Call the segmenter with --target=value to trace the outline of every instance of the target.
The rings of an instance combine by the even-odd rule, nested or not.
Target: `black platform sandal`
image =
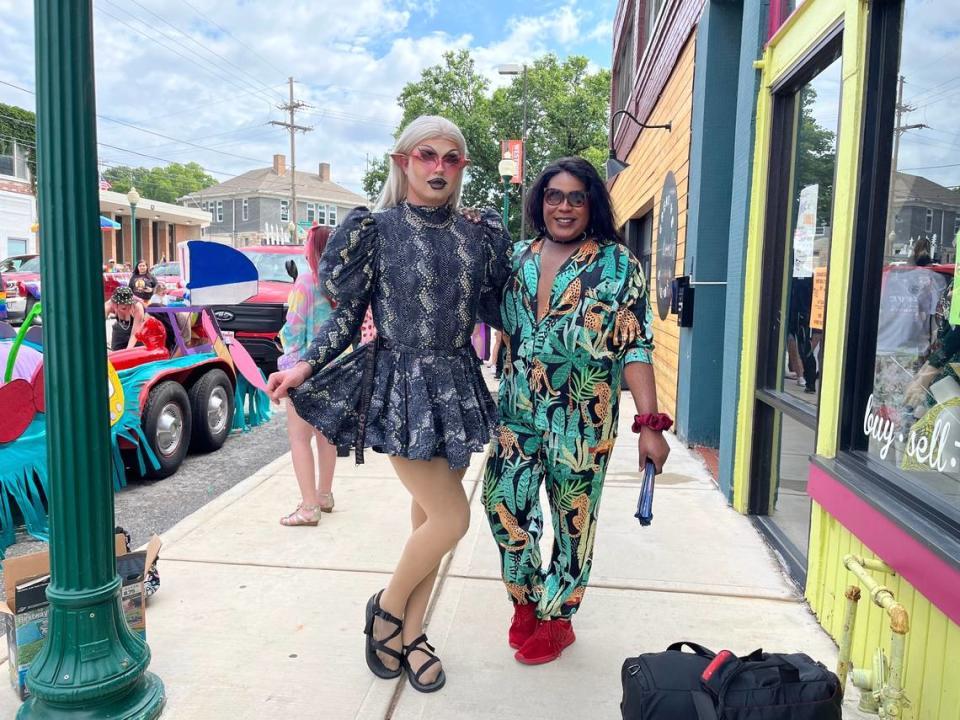
[[[364,632],[366,636],[365,657],[368,668],[377,676],[383,679],[392,679],[398,677],[402,672],[404,659],[402,653],[386,645],[387,642],[401,635],[402,631],[402,621],[381,608],[379,602],[383,589],[369,599],[366,609],[366,619]],[[373,637],[374,620],[376,616],[394,625],[395,629],[386,638],[378,639]],[[388,668],[376,653],[381,652],[398,661],[398,666],[394,668]]]
[[[408,645],[403,646],[403,666],[406,671],[409,682],[418,692],[429,693],[440,690],[445,684],[446,679],[443,669],[432,683],[426,684],[420,682],[420,678],[427,669],[440,662],[435,653],[435,648],[427,641],[427,637],[424,633]],[[428,660],[414,673],[409,661],[409,656],[415,652],[420,652],[428,656]]]

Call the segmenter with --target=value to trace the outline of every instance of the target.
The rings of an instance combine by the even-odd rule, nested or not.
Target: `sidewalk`
[[[316,528],[284,528],[277,520],[296,505],[297,491],[289,455],[281,457],[170,530],[165,536],[160,565],[162,587],[150,602],[147,624],[153,659],[150,669],[163,679],[169,696],[164,720],[307,718],[380,720],[384,718],[509,718],[532,713],[541,718],[619,718],[621,661],[631,654],[660,650],[676,640],[691,639],[715,649],[803,651],[833,668],[837,650],[783,573],[750,521],[727,507],[698,458],[670,436],[673,451],[664,474],[658,478],[653,525],[642,529],[633,517],[638,491],[635,440],[626,422],[633,414],[632,399],[624,394],[620,437],[607,478],[590,587],[574,624],[578,638],[558,662],[536,668],[516,664],[505,638],[512,608],[498,579],[498,559],[480,503],[480,455],[463,480],[474,511],[469,534],[443,563],[428,633],[445,665],[448,686],[435,695],[420,695],[403,681],[380,681],[363,664],[363,610],[368,597],[384,585],[408,533],[408,498],[385,457],[369,451],[363,467],[341,458],[334,484],[338,509]],[[12,717],[16,696],[8,689],[0,692],[0,717]]]

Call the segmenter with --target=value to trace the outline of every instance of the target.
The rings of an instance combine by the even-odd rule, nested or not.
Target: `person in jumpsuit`
[[[370,670],[381,678],[394,678],[405,669],[411,686],[424,693],[438,690],[445,682],[444,670],[422,627],[441,560],[467,532],[470,510],[462,480],[472,454],[484,449],[496,425],[496,406],[481,374],[480,362],[470,342],[477,321],[500,326],[500,296],[509,271],[510,238],[494,210],[482,210],[477,224],[460,213],[460,193],[468,153],[463,135],[452,122],[432,115],[413,120],[398,137],[385,187],[373,212],[361,208],[351,212],[330,239],[320,261],[320,281],[334,308],[297,364],[270,377],[268,384],[275,401],[289,394],[298,415],[318,429],[340,449],[354,448],[360,463],[365,447],[386,454],[410,496],[413,529],[387,586],[367,602],[365,659]],[[378,332],[377,339],[338,359],[360,330],[368,305]]]
[[[652,316],[644,277],[638,261],[622,243],[614,224],[609,195],[595,168],[582,158],[562,158],[544,169],[529,192],[526,213],[538,236],[530,241],[516,243],[502,304],[504,370],[499,393],[500,420],[493,448],[484,470],[483,503],[500,553],[502,577],[515,608],[508,639],[521,663],[538,664],[554,660],[575,638],[570,620],[578,609],[588,582],[604,475],[616,437],[621,387],[626,378],[638,411],[640,470],[650,459],[659,472],[670,451],[661,431],[666,416],[659,415],[652,364]],[[544,570],[538,544],[544,523],[538,495],[544,482],[550,501],[555,539],[549,565]]]

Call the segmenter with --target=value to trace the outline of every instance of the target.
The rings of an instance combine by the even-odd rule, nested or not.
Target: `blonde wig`
[[[408,154],[420,144],[432,138],[442,137],[456,144],[463,157],[468,157],[465,138],[460,130],[454,123],[440,116],[420,116],[405,127],[397,141],[392,153]],[[374,208],[377,211],[395,207],[406,199],[408,187],[407,176],[391,157],[388,176]],[[464,168],[454,182],[448,205],[455,210],[459,208],[462,191]]]

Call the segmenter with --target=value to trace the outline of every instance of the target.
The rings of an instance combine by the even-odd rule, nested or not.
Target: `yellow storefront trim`
[[[767,45],[760,67],[761,89],[757,104],[753,175],[745,279],[741,374],[732,504],[740,513],[748,510],[753,431],[762,262],[764,247],[764,225],[766,212],[773,103],[771,88],[797,68],[818,42],[843,22],[843,41],[841,106],[828,284],[827,319],[824,340],[824,357],[842,358],[845,346],[846,314],[855,208],[860,136],[862,120],[863,75],[861,71],[866,47],[866,3],[861,0],[807,0]],[[817,452],[831,456],[836,452],[841,369],[832,367],[824,370],[820,394],[820,415]]]

